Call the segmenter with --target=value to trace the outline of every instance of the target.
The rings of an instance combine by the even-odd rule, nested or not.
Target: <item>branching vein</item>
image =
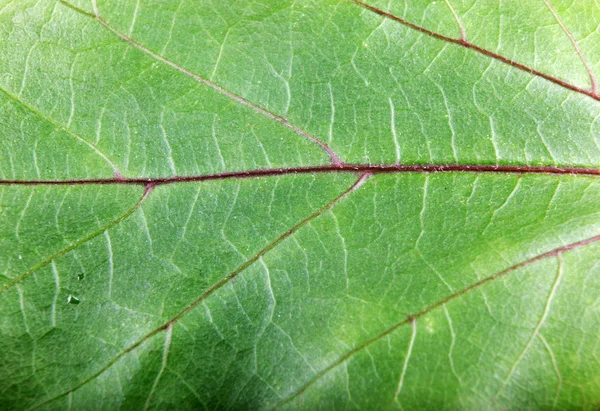
[[[412,315],[388,328],[378,335],[358,345],[354,348],[342,355],[336,360],[324,368],[303,385],[274,407],[277,408],[290,402],[300,395],[329,372],[353,356],[374,343],[388,336],[402,326],[411,324],[427,314],[443,306],[449,302],[473,290],[477,289],[486,284],[533,263],[551,257],[557,257],[568,251],[575,249],[600,241],[600,234],[590,238],[563,246],[536,256],[512,266],[475,283],[425,308],[416,314]],[[560,270],[548,300],[545,313],[538,325],[542,324],[550,304],[556,288],[560,279]],[[540,327],[535,327],[538,332]]]
[[[482,54],[518,69],[556,84],[562,87],[588,96],[600,102],[600,96],[596,90],[586,90],[569,83],[558,78],[534,69],[530,67],[491,51],[478,46],[463,39],[459,39],[451,38],[425,28],[386,11],[366,3],[359,0],[346,0],[355,4],[381,16],[398,22],[423,33],[436,39],[456,44]]]
[[[585,57],[577,42],[571,33],[562,21],[560,17],[554,9],[548,0],[543,0],[546,5],[552,13],[555,18],[567,36],[574,47],[577,53],[585,67],[590,79],[591,86],[591,90],[594,95],[598,95],[598,84],[597,80],[589,63]]]
[[[103,367],[71,389],[56,396],[48,399],[31,408],[34,409],[41,407],[59,398],[64,397],[82,387],[102,374],[118,361],[122,357],[131,352],[148,340],[162,331],[166,330],[179,320],[179,319],[205,300],[209,296],[229,282],[267,253],[273,249],[284,240],[294,234],[297,230],[306,225],[332,208],[342,200],[358,189],[369,178],[370,174],[365,173],[350,187],[313,214],[298,223],[291,228],[265,247],[235,270],[216,283],[172,318],[159,327],[151,331],[139,340],[118,354]]]
[[[120,32],[97,14],[91,14],[64,0],[59,0],[60,3],[80,13],[93,18],[122,40],[151,57],[178,71],[204,85],[209,87],[216,91],[245,106],[250,108],[266,117],[271,119],[294,131],[294,132],[320,146],[329,156],[333,164],[340,164],[342,163],[338,156],[322,141],[296,126],[291,123],[286,119],[259,106],[227,90],[213,82],[198,75],[168,59],[158,54],[138,43],[130,37]]]
[[[492,401],[495,401],[502,393],[522,360],[530,348],[533,342],[539,334],[539,332],[547,317],[550,310],[550,307],[561,279],[563,271],[562,252],[556,254],[558,262],[558,271],[545,305],[544,310],[541,317],[533,331],[531,336],[523,349],[510,369],[508,374],[504,380],[501,386],[495,395]]]
[[[89,241],[113,227],[117,225],[136,211],[147,197],[150,192],[151,186],[149,185],[140,200],[123,214],[114,220],[111,221],[99,229],[76,241],[65,248],[58,251],[27,271],[17,276],[1,287],[0,288],[0,294],[29,276],[52,262],[61,256]]]

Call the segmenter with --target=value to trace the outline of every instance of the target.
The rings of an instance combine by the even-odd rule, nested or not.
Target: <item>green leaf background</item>
[[[600,71],[600,6],[594,0],[447,0],[439,1],[245,0],[0,0],[0,409],[255,409],[378,409],[387,408],[596,409],[600,403],[600,100],[595,73]]]

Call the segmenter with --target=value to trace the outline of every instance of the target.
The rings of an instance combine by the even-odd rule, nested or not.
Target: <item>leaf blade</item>
[[[581,37],[590,27],[573,27],[572,11],[559,4],[546,12],[554,21],[538,45],[505,43],[495,51],[480,50],[465,4],[450,2],[408,10],[423,27],[455,38],[462,25],[468,43],[430,35],[344,1],[223,3],[73,2],[48,0],[0,6],[2,87],[8,91],[1,112],[8,156],[1,156],[0,228],[8,251],[0,263],[7,286],[0,295],[0,330],[7,349],[0,354],[0,403],[7,408],[190,408],[441,407],[594,407],[600,392],[597,375],[597,284],[598,186],[597,101],[579,90],[586,71],[564,71],[595,47]],[[535,60],[567,42],[575,59]],[[532,52],[513,64],[502,54],[513,46]],[[518,19],[532,13],[528,4],[514,16],[502,10],[488,17]],[[532,57],[536,73],[522,70]]]

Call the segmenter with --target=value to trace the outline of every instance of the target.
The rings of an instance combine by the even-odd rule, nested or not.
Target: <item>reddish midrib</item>
[[[382,164],[376,165],[356,164],[332,165],[263,169],[240,171],[225,172],[213,174],[185,176],[136,178],[84,179],[52,180],[0,180],[0,185],[75,185],[92,184],[149,185],[155,186],[168,184],[216,180],[250,178],[296,174],[347,173],[369,173],[373,174],[394,173],[447,173],[451,172],[515,174],[544,174],[600,176],[600,169],[564,167],[509,165],[454,165],[450,164],[444,165],[419,164],[411,165],[394,164],[388,165]]]

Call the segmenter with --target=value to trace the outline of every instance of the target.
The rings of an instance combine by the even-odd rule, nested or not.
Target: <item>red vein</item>
[[[111,221],[96,231],[89,234],[65,248],[57,252],[22,274],[19,275],[0,287],[0,293],[1,293],[29,276],[40,269],[54,261],[57,258],[63,255],[96,237],[106,231],[115,226],[128,217],[136,210],[140,207],[143,202],[148,196],[151,190],[154,185],[151,183],[146,185],[146,188],[140,200],[123,214],[114,220]]]
[[[125,355],[159,332],[170,329],[172,325],[209,295],[216,291],[273,248],[300,228],[329,209],[364,183],[371,174],[406,172],[456,172],[564,174],[587,175],[600,175],[600,170],[596,169],[551,167],[464,165],[365,165],[343,164],[338,157],[326,144],[294,125],[284,118],[268,111],[243,98],[236,95],[208,80],[203,78],[146,48],[129,37],[119,32],[96,14],[89,13],[63,0],[58,0],[64,5],[76,11],[92,17],[124,41],[158,60],[208,86],[238,102],[280,123],[306,138],[321,146],[331,158],[333,165],[325,166],[267,169],[194,176],[179,176],[163,178],[124,178],[102,179],[60,180],[0,180],[0,185],[62,185],[85,184],[142,184],[146,186],[144,194],[138,203],[118,219],[112,222],[102,230],[90,235],[43,262],[39,268],[123,220],[137,209],[148,195],[153,186],[174,183],[293,174],[307,173],[356,172],[364,173],[356,183],[325,206],[290,229],[234,271],[213,286],[169,321],[151,332],[119,354],[99,371],[70,390],[35,406],[37,408],[61,397],[66,396],[100,375]],[[396,324],[377,336],[367,341],[345,354],[320,372],[294,394],[279,404],[283,405],[299,395],[326,373],[362,349],[391,333],[402,325],[414,323],[418,319],[431,311],[472,290],[536,261],[558,255],[567,251],[599,241],[600,235],[555,249],[510,267],[503,271],[486,278],[432,305]],[[558,21],[574,44],[590,75],[592,82],[592,91],[585,90],[466,41],[463,34],[462,39],[453,39],[432,31],[358,0],[348,0],[382,16],[392,19],[435,38],[463,46],[569,89],[599,100],[595,78],[576,43],[557,16]],[[15,284],[29,274],[25,273],[10,282]],[[1,291],[13,284],[7,284]]]
[[[185,176],[134,178],[117,177],[113,178],[53,180],[20,180],[6,179],[0,180],[0,185],[22,185],[26,186],[43,185],[83,185],[87,184],[110,185],[144,185],[151,184],[156,186],[161,185],[217,180],[238,179],[301,174],[351,173],[391,174],[396,173],[449,173],[454,172],[475,173],[526,174],[575,175],[600,176],[600,169],[588,168],[541,166],[507,165],[427,164],[341,164],[334,165],[260,169],[241,171],[235,171],[212,174]]]
[[[341,164],[341,161],[328,145],[299,127],[291,123],[283,117],[269,111],[264,108],[245,99],[231,92],[211,81],[202,77],[166,58],[156,53],[137,42],[130,37],[120,32],[98,15],[90,13],[71,4],[64,0],[59,0],[60,3],[73,10],[94,19],[122,40],[141,51],[159,61],[180,72],[202,84],[207,86],[241,104],[248,107],[270,119],[274,120],[286,127],[292,130],[299,135],[307,139],[320,146],[327,154],[330,158],[333,165]]]
[[[579,57],[583,63],[588,73],[590,80],[592,93],[598,96],[598,87],[597,80],[588,62],[579,46],[577,42],[569,30],[563,22],[548,0],[543,0],[567,36],[574,47]]]
[[[157,328],[151,331],[136,342],[118,354],[103,367],[98,371],[87,378],[69,390],[62,393],[30,408],[31,409],[36,409],[45,405],[57,399],[65,396],[75,391],[99,376],[107,370],[121,358],[141,345],[150,338],[162,331],[170,329],[174,323],[204,300],[207,297],[222,287],[271,250],[284,240],[294,234],[297,230],[333,207],[338,203],[360,187],[369,177],[370,173],[363,173],[355,183],[320,209],[295,225],[261,250],[255,255],[212,286],[195,300],[168,321]]]
[[[477,282],[433,304],[397,323],[376,336],[364,342],[341,356],[335,361],[323,369],[297,390],[274,407],[277,408],[288,403],[301,394],[318,380],[334,368],[344,362],[355,354],[390,334],[400,327],[404,325],[412,324],[421,317],[459,297],[492,281],[533,263],[548,258],[562,255],[562,253],[581,247],[600,241],[600,234],[593,237],[557,248],[514,265],[506,269]]]
[[[448,37],[406,20],[393,14],[358,0],[346,0],[355,4],[381,16],[391,19],[418,31],[440,40],[456,44],[475,51],[526,72],[542,78],[565,88],[588,96],[600,102],[600,96],[596,89],[588,90],[581,88],[555,77],[544,73],[491,51],[483,48],[463,39],[459,39]]]

